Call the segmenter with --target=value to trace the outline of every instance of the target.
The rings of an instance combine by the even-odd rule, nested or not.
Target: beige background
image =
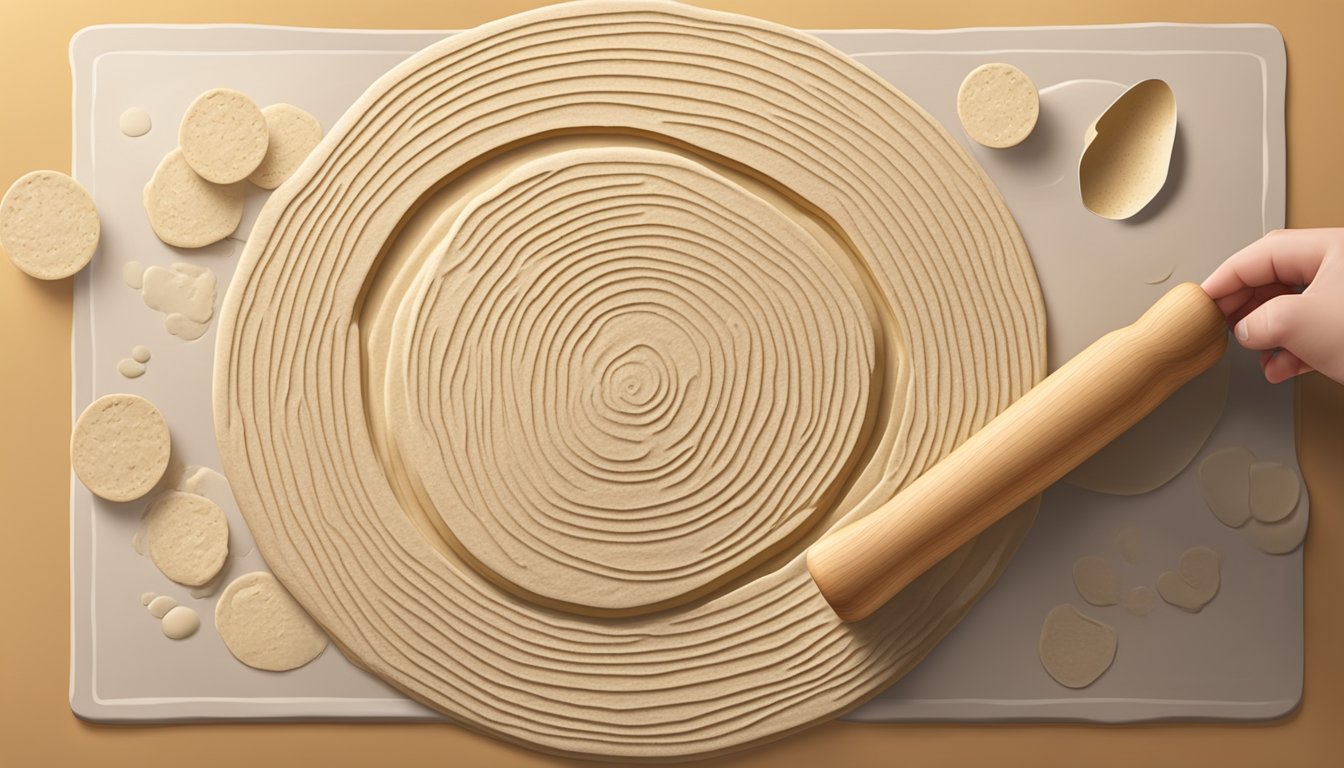
[[[248,724],[136,727],[91,726],[78,721],[68,709],[68,460],[71,282],[42,283],[0,263],[0,511],[6,527],[0,537],[0,583],[4,587],[0,639],[0,766],[130,765],[241,766],[286,765],[557,765],[561,762],[444,725]],[[1120,727],[1073,725],[867,725],[832,723],[713,764],[788,766],[921,765],[1308,765],[1337,764],[1344,747],[1344,620],[1338,597],[1344,575],[1344,389],[1314,375],[1299,387],[1301,457],[1314,509],[1306,553],[1306,682],[1302,709],[1282,721],[1261,725],[1186,724]],[[1274,23],[1283,33],[1288,48],[1288,224],[1296,227],[1344,224],[1339,191],[1344,174],[1344,40],[1344,4],[1329,0],[1110,0],[966,0],[931,2],[888,0],[746,0],[700,3],[802,27],[918,28],[1157,21]],[[33,168],[70,169],[70,94],[67,42],[84,25],[120,22],[229,22],[369,28],[460,28],[538,4],[511,0],[187,0],[0,0],[0,188]]]

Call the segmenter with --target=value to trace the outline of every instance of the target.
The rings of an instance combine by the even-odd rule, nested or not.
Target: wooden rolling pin
[[[1154,409],[1181,386],[1213,365],[1223,355],[1227,342],[1224,315],[1196,283],[1183,283],[1170,290],[1133,324],[1103,336],[1016,401],[891,500],[863,518],[823,537],[807,552],[807,565],[821,592],[842,620],[855,621],[870,615],[921,574],[996,521],[1058,480]]]

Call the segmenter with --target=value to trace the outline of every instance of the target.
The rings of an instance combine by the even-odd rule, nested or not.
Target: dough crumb
[[[1096,606],[1109,606],[1119,602],[1119,579],[1115,570],[1106,559],[1095,555],[1089,555],[1079,559],[1074,563],[1072,571],[1075,585],[1080,595],[1089,603]]]
[[[1081,613],[1072,605],[1062,604],[1051,610],[1044,621],[1039,642],[1039,657],[1049,675],[1062,685],[1071,688],[1083,688],[1093,683],[1110,667],[1115,657],[1117,646],[1117,634],[1113,628]]]

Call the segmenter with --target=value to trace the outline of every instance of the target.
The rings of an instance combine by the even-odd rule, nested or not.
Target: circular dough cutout
[[[95,494],[110,501],[124,502],[141,498],[158,483],[167,467],[170,453],[170,434],[164,417],[154,405],[143,398],[128,394],[110,394],[96,400],[85,409],[76,422],[71,439],[71,460],[73,469],[81,482]]]
[[[1017,67],[1004,63],[988,63],[974,69],[965,78],[958,91],[957,104],[958,115],[968,136],[982,145],[992,148],[1007,148],[1017,145],[1027,138],[1035,127],[1039,114],[1039,95],[1031,79]]]
[[[206,180],[218,184],[230,184],[247,178],[262,162],[267,153],[269,137],[267,122],[260,109],[247,95],[233,89],[217,88],[201,94],[187,109],[179,129],[179,143],[186,161],[194,171]]]
[[[1040,637],[1039,656],[1046,671],[1060,684],[1070,688],[1083,688],[1091,684],[1109,668],[1115,657],[1117,646],[1117,634],[1113,628],[1095,619],[1084,615],[1071,605],[1064,604],[1055,607],[1046,617]]]
[[[28,173],[14,182],[0,201],[0,249],[4,250],[16,267],[32,277],[45,280],[63,279],[77,273],[89,263],[96,250],[100,235],[100,221],[93,199],[85,188],[68,175],[55,171],[41,170]]]
[[[322,127],[315,117],[300,108],[287,104],[274,104],[261,110],[266,122],[269,135],[268,148],[262,161],[248,177],[253,184],[264,189],[275,189],[291,175],[322,139]]]
[[[228,553],[228,524],[224,512],[212,501],[202,496],[181,492],[170,492],[158,498],[150,507],[146,515],[146,525],[149,553],[156,566],[171,580],[187,586],[200,586],[210,581],[221,570]]]
[[[212,184],[197,174],[187,162],[182,149],[175,149],[162,159],[144,190],[144,205],[154,232],[166,244],[186,248],[198,248],[217,242],[233,233],[241,220],[244,207],[244,190],[241,186]]]
[[[266,572],[252,572],[239,577],[225,588],[216,607],[215,618],[217,630],[232,654],[241,662],[254,668],[269,671],[284,671],[301,667],[316,658],[327,646],[327,636],[272,575]]]

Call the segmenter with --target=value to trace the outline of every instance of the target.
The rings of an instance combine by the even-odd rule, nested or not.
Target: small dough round
[[[1254,462],[1249,469],[1249,494],[1248,503],[1251,515],[1257,520],[1263,523],[1274,523],[1282,521],[1296,508],[1300,498],[1300,483],[1297,472],[1291,467],[1274,462]]]
[[[1047,616],[1043,625],[1039,645],[1039,657],[1046,671],[1060,684],[1070,688],[1082,688],[1088,686],[1110,667],[1115,657],[1117,646],[1117,634],[1112,627],[1080,613],[1072,605],[1064,604],[1055,607]]]
[[[301,667],[316,658],[327,646],[327,636],[272,575],[266,572],[254,572],[243,575],[228,585],[220,596],[215,613],[216,628],[232,654],[243,664],[266,671],[284,671]]]
[[[967,135],[978,143],[991,148],[1007,148],[1017,145],[1028,137],[1036,125],[1039,115],[1039,94],[1033,82],[1023,71],[1012,65],[1004,63],[987,63],[971,71],[961,84],[957,99],[957,111]]]
[[[205,497],[173,490],[158,498],[146,512],[146,528],[150,555],[156,566],[171,580],[187,586],[201,586],[210,581],[222,568],[228,553],[228,525],[226,516],[220,507]]]
[[[168,464],[171,446],[168,426],[161,412],[149,400],[130,394],[110,394],[96,400],[85,409],[76,422],[71,439],[71,464],[78,478],[93,493],[110,501],[125,502],[141,498],[160,481]]]
[[[1079,559],[1073,564],[1073,575],[1076,587],[1080,595],[1089,603],[1096,606],[1105,606],[1114,605],[1120,601],[1119,578],[1117,572],[1105,558],[1093,554]]]
[[[229,88],[216,88],[201,94],[187,109],[179,128],[179,144],[186,161],[194,171],[206,180],[218,184],[230,184],[247,178],[261,163],[267,152],[269,137],[266,120],[258,106],[245,94]]]
[[[13,183],[0,201],[0,249],[4,250],[16,267],[32,277],[45,280],[54,280],[69,277],[84,268],[94,256],[100,237],[100,221],[93,199],[83,186],[66,174],[49,170],[39,170],[24,175]]]
[[[152,121],[147,111],[139,107],[132,107],[123,111],[119,118],[119,128],[124,135],[133,138],[142,136],[148,133],[152,127]]]
[[[315,117],[300,108],[287,104],[274,104],[262,109],[269,133],[268,149],[262,162],[248,177],[253,184],[264,189],[275,189],[293,173],[323,138],[321,125]]]
[[[162,160],[144,190],[144,206],[155,234],[166,244],[186,248],[198,248],[220,241],[234,232],[241,220],[245,201],[244,188],[240,185],[215,185],[197,174],[185,160],[182,149],[174,149]]]
[[[184,639],[194,634],[200,628],[200,619],[195,610],[185,606],[175,606],[161,617],[161,628],[164,635],[171,639],[177,640]]]

